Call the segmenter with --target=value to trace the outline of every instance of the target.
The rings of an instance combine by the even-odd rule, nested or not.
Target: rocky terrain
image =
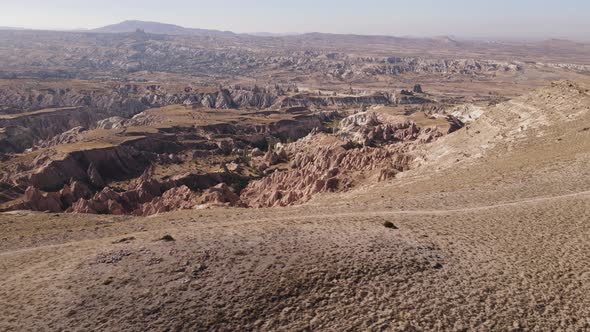
[[[151,109],[137,114],[131,118],[113,117],[95,122],[93,130],[78,126],[34,145],[25,153],[17,154],[5,162],[2,181],[7,187],[20,188],[23,198],[3,203],[3,210],[29,209],[39,211],[114,214],[150,214],[183,208],[197,208],[209,203],[256,207],[302,203],[317,192],[349,190],[359,171],[379,173],[380,179],[386,179],[405,169],[409,160],[404,154],[416,145],[429,143],[462,127],[462,123],[451,115],[437,118],[421,112],[392,114],[401,106],[394,94],[385,99],[381,96],[352,97],[336,96],[311,98],[326,107],[352,107],[374,103],[374,107],[389,107],[367,111],[349,110],[312,110],[304,106],[282,107],[286,99],[311,100],[303,94],[281,100],[263,112],[244,110],[232,99],[218,109],[207,107],[197,101],[174,106]],[[188,196],[172,195],[179,190],[186,192]]]
[[[411,331],[421,330],[584,331],[590,329],[588,245],[590,241],[589,206],[590,86],[563,81],[497,105],[449,109],[447,113],[461,112],[468,124],[456,129],[442,111],[434,119],[403,118],[415,122],[414,126],[396,120],[400,115],[385,106],[343,117],[336,132],[313,132],[302,140],[280,145],[268,152],[253,151],[251,160],[290,161],[287,171],[274,171],[269,179],[272,190],[278,190],[274,177],[294,172],[299,163],[308,163],[301,173],[314,169],[330,171],[332,159],[321,156],[341,140],[351,140],[347,148],[337,147],[333,156],[343,155],[342,169],[332,174],[336,186],[349,178],[340,172],[354,172],[361,152],[379,164],[391,147],[413,157],[393,159],[406,169],[381,182],[371,181],[341,193],[320,193],[302,205],[258,209],[232,208],[192,209],[208,197],[222,197],[226,187],[221,184],[200,197],[181,186],[156,200],[149,208],[165,210],[181,201],[191,209],[158,214],[152,217],[81,215],[16,211],[0,214],[2,267],[0,287],[1,328],[5,330],[70,329],[128,330],[338,330],[345,329]],[[154,168],[129,185],[147,192]],[[298,184],[285,175],[287,195],[299,192]],[[85,188],[73,182],[63,193],[83,193]],[[268,206],[258,194],[253,201]],[[438,122],[437,131],[427,129]],[[228,193],[229,200],[238,198]]]
[[[132,21],[94,31],[72,32],[0,30],[0,313],[0,331],[46,330],[187,331],[219,330],[580,331],[589,330],[588,210],[590,107],[589,47],[585,44],[554,40],[534,42],[494,42],[460,41],[445,37],[425,39],[321,34],[266,37]]]
[[[527,78],[522,71],[546,71],[548,67],[561,72],[586,73],[589,63],[585,58],[589,51],[588,45],[567,42],[507,43],[462,42],[446,39],[422,39],[312,34],[280,37],[261,37],[220,32],[212,34],[154,34],[126,29],[127,33],[85,33],[38,31],[0,31],[0,78],[71,79],[114,79],[125,80],[131,78],[149,80],[183,80],[216,83],[221,80],[231,82],[254,79],[266,83],[305,82],[306,86],[317,80],[330,81],[333,85],[345,81],[390,80],[408,73],[420,75],[442,74],[451,80],[474,76],[482,78],[504,75]],[[489,54],[496,54],[496,58],[490,58]]]

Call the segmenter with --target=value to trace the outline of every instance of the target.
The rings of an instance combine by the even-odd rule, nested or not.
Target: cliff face
[[[220,87],[215,89],[207,88],[196,88],[189,86],[182,87],[144,84],[122,84],[114,83],[96,84],[85,86],[72,81],[70,85],[64,82],[61,86],[47,83],[50,87],[39,84],[31,87],[23,83],[0,88],[0,114],[14,114],[48,108],[79,107],[86,107],[97,110],[126,117],[140,112],[148,108],[153,108],[177,104],[200,105],[210,108],[217,108],[221,109],[251,107],[256,108],[267,108],[273,105],[279,97],[298,89],[293,85],[281,86],[277,85],[266,87],[246,87],[237,85],[226,88]],[[66,88],[62,86],[71,86]]]
[[[343,108],[348,107],[356,107],[370,105],[388,105],[411,104],[417,104],[430,103],[432,101],[422,96],[414,95],[399,95],[394,92],[390,93],[377,93],[368,95],[356,96],[320,96],[308,94],[301,94],[285,98],[276,104],[279,107],[330,107],[330,106]]]
[[[148,165],[153,156],[145,152],[140,151],[132,147],[122,145],[117,146],[87,150],[70,152],[59,158],[43,155],[36,160],[30,171],[21,173],[21,175],[16,177],[16,182],[22,185],[28,185],[46,191],[54,191],[60,189],[72,180],[81,181],[88,183],[96,182],[91,180],[92,174],[89,170],[94,169],[102,178],[117,179],[123,179],[131,176],[140,174]]]
[[[87,108],[68,108],[36,113],[9,116],[5,118],[0,118],[0,127],[5,129],[5,134],[0,136],[0,152],[8,153],[11,152],[21,152],[26,149],[33,146],[37,141],[51,138],[75,127],[83,127],[87,128],[106,115],[104,113],[94,112]]]
[[[0,89],[0,104],[2,108],[0,115],[0,153],[9,153],[20,152],[35,145],[39,140],[47,140],[75,127],[94,128],[97,121],[113,117],[129,118],[147,109],[179,104],[219,109],[242,108],[266,108],[274,104],[279,97],[296,88],[275,86],[267,88],[247,88],[236,86],[229,89],[221,89],[207,92],[197,91],[188,86],[180,90],[168,89],[158,85],[112,84],[100,87],[86,88],[31,88],[23,86]]]
[[[299,95],[287,98],[281,101],[279,105],[281,107],[324,107],[328,106],[347,107],[351,107],[365,105],[383,105],[390,104],[392,101],[388,95],[380,94],[381,95],[361,96],[333,97],[329,96],[321,97],[322,96]]]

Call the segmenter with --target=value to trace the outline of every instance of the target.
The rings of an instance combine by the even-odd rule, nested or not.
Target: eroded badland
[[[0,271],[0,330],[15,331],[31,330],[198,331],[204,330],[581,331],[590,329],[590,45],[557,40],[531,43],[457,41],[449,38],[421,39],[312,34],[281,37],[259,37],[226,33],[183,36],[144,33],[93,33],[0,31]]]

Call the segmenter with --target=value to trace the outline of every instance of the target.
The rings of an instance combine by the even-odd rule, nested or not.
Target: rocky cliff
[[[438,124],[422,125],[404,117],[372,112],[364,112],[349,116],[341,121],[339,131],[334,135],[322,134],[311,134],[295,143],[280,147],[276,150],[256,159],[259,164],[259,169],[267,174],[264,178],[251,182],[241,193],[241,202],[250,207],[261,207],[284,206],[301,203],[310,200],[315,194],[347,190],[366,180],[381,181],[394,177],[398,173],[408,169],[413,158],[410,152],[414,146],[429,143],[460,128],[452,119]],[[268,168],[279,163],[289,164],[286,169],[276,169]]]

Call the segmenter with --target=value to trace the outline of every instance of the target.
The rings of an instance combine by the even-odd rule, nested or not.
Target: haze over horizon
[[[460,37],[492,38],[505,37],[534,38],[564,38],[578,40],[587,40],[590,29],[590,4],[572,0],[557,1],[553,0],[521,0],[515,1],[501,0],[490,3],[480,1],[454,0],[443,2],[430,0],[413,3],[405,1],[367,0],[361,3],[350,0],[330,0],[318,1],[304,0],[282,4],[267,0],[252,1],[224,0],[214,2],[208,1],[168,0],[163,7],[162,2],[151,0],[121,2],[112,0],[98,2],[63,0],[49,2],[40,0],[5,0],[0,15],[0,26],[40,29],[66,30],[71,29],[91,29],[128,20],[140,20],[174,24],[189,28],[227,30],[239,33],[266,32],[275,33],[296,33],[314,32],[404,36],[409,35],[418,37],[448,35]]]

